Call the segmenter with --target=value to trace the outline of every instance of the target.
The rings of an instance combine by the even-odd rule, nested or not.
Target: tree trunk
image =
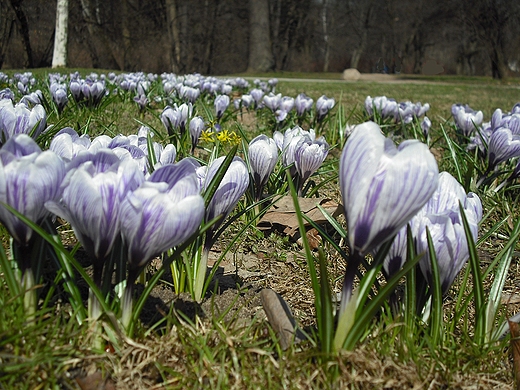
[[[67,51],[68,29],[68,17],[69,13],[68,8],[68,0],[57,0],[56,17],[56,23],[54,39],[54,46],[52,62],[52,68],[61,67],[65,67],[67,64]]]
[[[324,49],[323,72],[328,72],[329,66],[330,49],[329,36],[328,27],[327,0],[323,0],[323,4],[322,8],[321,17],[323,33]]]
[[[270,35],[269,8],[269,0],[249,0],[249,56],[248,71],[266,72],[274,70],[274,59],[272,51]]]
[[[8,4],[1,2],[0,5],[0,69],[1,69],[8,49],[8,45],[11,38],[15,23],[15,18]]]
[[[502,80],[507,78],[507,66],[504,53],[500,45],[495,45],[491,50],[490,56],[491,58],[491,62],[492,76],[494,79],[498,79]]]
[[[206,20],[209,25],[206,30],[205,39],[205,45],[204,56],[202,60],[202,68],[207,74],[211,74],[212,70],[213,61],[212,60],[214,50],[214,46],[216,25],[219,18],[221,6],[221,2],[217,0],[212,0],[214,1],[205,0],[204,20]],[[211,8],[213,6],[213,13],[210,14]]]
[[[97,68],[116,69],[121,69],[122,67],[118,63],[108,41],[107,42],[106,34],[101,25],[100,14],[100,6],[96,3],[93,8],[92,2],[97,0],[81,0],[82,14],[88,30],[89,34],[88,40],[87,40],[92,61],[93,67]]]
[[[122,0],[121,5],[122,30],[123,44],[123,70],[129,71],[131,67],[130,60],[131,36],[129,24],[130,24],[128,8],[128,0]]]
[[[167,25],[168,35],[170,47],[169,53],[170,57],[170,64],[172,72],[178,73],[180,69],[181,58],[180,53],[181,44],[180,39],[180,35],[177,17],[177,5],[175,0],[165,0],[166,10]]]
[[[34,67],[34,63],[32,50],[30,42],[29,29],[28,21],[24,11],[22,7],[22,0],[11,0],[11,4],[15,12],[19,25],[19,30],[22,37],[23,45],[26,53],[27,59],[26,66],[30,68]]]
[[[371,2],[367,9],[362,27],[362,31],[359,43],[355,50],[353,52],[350,62],[350,68],[354,68],[357,69],[359,64],[360,59],[366,48],[368,41],[368,34],[370,26],[371,19],[373,14],[372,15],[373,6]]]

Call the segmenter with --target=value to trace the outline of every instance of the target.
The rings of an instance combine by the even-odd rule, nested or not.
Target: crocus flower
[[[179,112],[177,125],[178,125],[181,134],[185,134],[184,133],[186,129],[186,124],[188,120],[191,116],[192,115],[193,107],[191,103],[182,103],[177,109],[178,113]]]
[[[219,216],[223,217],[211,229],[212,233],[218,228],[236,206],[239,200],[246,190],[249,184],[249,173],[246,165],[242,159],[238,157],[234,157],[214,195],[207,207],[206,212],[206,221],[210,221]],[[208,167],[204,184],[204,189],[208,186],[211,181],[218,171],[225,158],[221,157],[213,161]]]
[[[0,100],[7,99],[14,101],[15,97],[14,93],[10,88],[7,88],[0,90]]]
[[[42,90],[37,90],[37,91],[25,94],[20,100],[21,101],[19,102],[24,104],[28,107],[32,107],[36,105],[40,105],[44,102],[43,95],[41,91]]]
[[[492,171],[499,163],[506,161],[511,158],[520,156],[520,135],[513,134],[509,128],[499,128],[491,134],[488,145],[488,173]]]
[[[296,110],[297,116],[300,117],[302,116],[312,108],[313,103],[313,99],[309,97],[303,93],[300,93],[296,98],[294,102],[294,103]]]
[[[198,116],[196,117],[195,117],[190,120],[189,129],[190,134],[191,138],[192,148],[191,152],[193,153],[198,143],[200,137],[205,127],[205,123],[202,117]]]
[[[90,148],[91,142],[87,134],[79,136],[75,130],[69,127],[66,127],[59,131],[53,138],[49,147],[49,149],[53,151],[65,161],[68,163],[82,151],[86,151]]]
[[[113,246],[120,234],[120,206],[127,193],[137,188],[144,180],[143,174],[133,160],[120,160],[111,150],[102,149],[94,153],[83,153],[78,156],[70,163],[68,172],[62,184],[63,195],[59,201],[50,201],[45,204],[47,209],[68,221],[71,225],[77,237],[91,258],[94,264],[94,280],[99,284],[101,280],[102,270],[105,259],[109,256]]]
[[[278,148],[274,140],[262,134],[256,137],[249,143],[248,154],[251,171],[255,187],[255,194],[256,200],[259,200],[262,194],[262,190],[274,169],[278,160]]]
[[[149,100],[146,94],[139,94],[134,97],[134,101],[136,102],[138,106],[140,111],[143,112],[146,108],[149,102]]]
[[[227,95],[218,95],[215,99],[214,103],[217,120],[217,121],[220,120],[228,106],[229,106],[230,100],[229,96]]]
[[[182,243],[193,234],[200,225],[205,212],[203,199],[200,194],[200,189],[194,166],[187,159],[175,164],[169,164],[159,168],[139,187],[133,191],[129,192],[121,204],[121,229],[123,240],[128,250],[127,258],[130,265],[135,268],[141,268],[154,257],[167,250]]]
[[[482,111],[476,111],[470,108],[468,105],[454,104],[451,109],[452,115],[456,125],[459,130],[464,136],[468,137],[474,133],[476,127],[481,126],[483,119],[483,115]]]
[[[286,118],[288,114],[288,112],[281,108],[275,111],[275,118],[277,122],[278,123],[283,122]]]
[[[193,163],[186,158],[179,163],[166,165],[157,169],[139,188],[129,192],[121,204],[121,230],[123,241],[127,250],[127,259],[129,266],[127,284],[122,301],[122,323],[126,328],[130,323],[132,308],[133,288],[137,277],[142,268],[154,257],[173,247],[181,244],[196,232],[201,223],[204,216],[204,201],[200,193],[200,187]]]
[[[298,191],[300,195],[304,184],[308,178],[318,170],[327,156],[330,147],[323,137],[321,137],[313,141],[308,136],[301,138],[296,147],[294,158],[296,171],[299,178],[298,187]]]
[[[313,128],[308,131],[303,129],[299,126],[294,127],[286,130],[284,134],[277,131],[273,134],[273,139],[282,153],[282,162],[285,167],[291,166],[295,161],[295,155],[296,149],[300,141],[304,137],[308,137],[312,143],[315,139],[315,132]],[[296,167],[292,166],[290,169],[291,176],[296,175]]]
[[[477,240],[478,224],[482,218],[482,205],[477,195],[473,193],[466,194],[462,186],[448,172],[441,172],[439,176],[439,186],[431,198],[413,220],[416,242],[416,253],[425,253],[420,262],[420,267],[426,279],[431,283],[431,261],[429,257],[426,229],[430,232],[437,259],[442,291],[445,294],[466,262],[469,256],[469,252],[461,215],[459,207],[459,201],[463,208],[469,224],[473,240]]]
[[[437,187],[438,173],[437,163],[426,145],[414,140],[405,141],[396,148],[391,140],[383,136],[379,127],[373,122],[367,122],[356,127],[347,142],[341,156],[339,180],[347,219],[350,247],[363,255],[395,235],[428,200]]]
[[[169,135],[171,136],[175,134],[175,128],[177,128],[179,120],[179,112],[170,106],[166,106],[163,110],[160,116],[161,121],[163,124]]]
[[[255,88],[256,89],[252,89],[249,93],[251,95],[255,102],[255,106],[258,107],[262,101],[264,94],[264,93],[261,89]]]
[[[51,83],[49,88],[51,95],[51,97],[58,110],[58,113],[61,113],[68,102],[67,89],[66,85],[56,82]]]
[[[324,95],[321,95],[316,102],[317,119],[319,123],[320,122],[321,122],[330,110],[334,107],[335,103],[335,100]]]
[[[275,94],[271,93],[268,95],[264,95],[263,98],[263,102],[266,107],[270,109],[273,113],[280,108],[280,107],[282,100],[282,95],[280,94]]]
[[[428,139],[429,131],[431,127],[431,120],[427,117],[425,116],[420,124],[423,135],[425,139]]]
[[[5,100],[0,100],[0,142],[4,142],[16,134],[27,134],[35,139],[42,133],[46,126],[47,115],[42,105],[37,104],[30,110],[25,104],[21,103],[14,105],[11,100],[3,99]]]
[[[205,220],[210,221],[217,217],[221,217],[206,233],[205,240],[201,256],[196,272],[193,297],[198,302],[202,297],[205,276],[207,271],[207,267],[209,252],[216,238],[215,232],[235,207],[241,197],[245,192],[249,185],[249,174],[246,165],[240,157],[234,157],[223,178],[206,209]],[[205,190],[219,170],[225,158],[221,157],[213,161],[207,169],[199,168],[196,171],[198,176],[203,182],[203,189]]]
[[[295,104],[295,99],[291,97],[287,96],[283,96],[280,105],[280,109],[281,109],[288,113],[292,110]]]
[[[397,148],[389,138],[385,138],[378,125],[373,122],[366,122],[356,126],[346,143],[340,161],[339,180],[347,222],[349,243],[351,250],[343,284],[340,312],[342,314],[351,298],[355,275],[362,257],[394,236],[426,203],[437,187],[438,175],[437,163],[427,146],[416,140],[404,141]]]
[[[197,100],[201,93],[200,89],[182,85],[179,90],[179,94],[180,98],[184,99],[193,104]]]
[[[241,107],[250,108],[254,103],[255,102],[252,96],[248,94],[243,94],[239,100],[240,106]]]
[[[52,151],[42,151],[32,138],[25,134],[18,134],[9,139],[0,150],[0,202],[10,206],[37,224],[41,223],[50,213],[44,206],[45,202],[57,200],[61,195],[61,184],[66,174],[64,162]],[[33,230],[0,205],[0,219],[11,235],[18,244],[24,246],[29,243],[33,235]]]

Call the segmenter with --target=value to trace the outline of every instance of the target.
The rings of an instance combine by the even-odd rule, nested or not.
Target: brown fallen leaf
[[[516,389],[520,390],[520,327],[518,323],[512,321],[508,321],[511,334],[511,341],[510,341],[513,359],[513,372],[515,379],[516,385]]]
[[[503,293],[501,297],[501,303],[506,304],[516,304],[520,303],[520,294],[515,294],[517,293],[511,294]]]
[[[110,378],[103,378],[101,371],[96,371],[94,373],[81,378],[77,377],[75,379],[77,383],[81,390],[115,390],[115,386],[113,382]]]
[[[259,222],[257,226],[260,230],[265,232],[275,230],[279,230],[295,239],[299,236],[299,228],[298,219],[294,207],[292,196],[284,196],[271,206]],[[336,217],[343,212],[343,206],[329,199],[319,198],[299,198],[299,205],[302,213],[317,224],[321,225],[329,223],[317,205],[319,205],[327,211],[331,216]],[[305,221],[305,227],[311,225]]]

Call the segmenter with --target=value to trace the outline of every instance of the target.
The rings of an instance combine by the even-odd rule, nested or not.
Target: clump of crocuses
[[[0,102],[0,145],[4,143],[16,134],[26,134],[35,139],[45,130],[47,117],[45,110],[41,104],[37,104],[30,108],[25,104],[23,103],[14,104],[10,99],[2,99]]]
[[[297,190],[300,197],[303,193],[305,182],[320,168],[328,154],[329,148],[328,144],[323,136],[316,138],[315,131],[311,129],[307,131],[298,126],[286,130],[284,134],[276,131],[273,136],[274,140],[281,152],[283,166],[289,169],[291,176],[295,180]]]

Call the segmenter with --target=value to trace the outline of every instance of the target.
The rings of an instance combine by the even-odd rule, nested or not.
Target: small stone
[[[342,79],[348,81],[356,81],[360,79],[361,78],[361,74],[357,69],[353,68],[348,68],[350,69],[345,69],[343,72]]]
[[[296,343],[304,339],[305,337],[301,331],[297,329],[296,323],[288,305],[282,297],[272,289],[264,289],[260,292],[261,302],[269,322],[276,333],[278,337],[281,348],[285,350],[289,348],[291,344]]]

